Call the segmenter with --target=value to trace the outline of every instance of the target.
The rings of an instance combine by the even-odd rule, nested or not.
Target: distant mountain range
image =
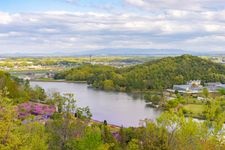
[[[120,55],[125,56],[146,55],[178,55],[187,54],[188,52],[183,50],[175,49],[128,49],[122,48],[124,49],[104,49],[92,51],[86,51],[78,53],[78,55],[110,55]]]
[[[64,52],[44,53],[7,53],[1,54],[0,52],[0,57],[40,57],[47,56],[45,57],[56,56],[87,56],[91,55],[96,56],[176,56],[185,54],[189,54],[198,56],[199,55],[225,55],[225,51],[223,52],[198,52],[188,51],[177,49],[142,49],[122,48],[109,48],[107,49],[94,50],[88,51],[78,52],[68,53]]]

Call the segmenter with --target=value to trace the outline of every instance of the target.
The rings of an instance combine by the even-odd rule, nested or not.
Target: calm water
[[[31,82],[32,86],[38,85],[43,88],[48,92],[52,92],[69,93],[74,93],[77,100],[77,105],[82,107],[89,106],[93,115],[93,119],[100,121],[107,120],[108,123],[117,125],[130,126],[138,126],[141,120],[146,118],[154,120],[159,116],[160,112],[153,108],[146,107],[145,101],[139,98],[135,98],[125,93],[115,92],[108,92],[97,90],[90,88],[84,83],[75,83],[55,82]]]

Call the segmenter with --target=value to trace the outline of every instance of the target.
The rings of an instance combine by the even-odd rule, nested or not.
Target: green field
[[[194,104],[188,104],[184,106],[184,109],[188,111],[188,112],[192,112],[194,114],[201,114],[204,110],[204,105]]]

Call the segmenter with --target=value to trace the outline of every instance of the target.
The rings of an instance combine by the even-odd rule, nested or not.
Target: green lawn
[[[192,112],[194,114],[201,114],[204,110],[204,105],[194,104],[188,104],[184,106],[184,110],[185,108],[188,112]]]

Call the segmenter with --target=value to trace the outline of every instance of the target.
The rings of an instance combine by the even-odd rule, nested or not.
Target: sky
[[[92,50],[117,48],[151,49],[180,49],[188,51],[207,52],[205,51],[217,52],[225,51],[225,0],[0,0],[0,53],[52,53],[56,52],[69,53],[73,53]]]

